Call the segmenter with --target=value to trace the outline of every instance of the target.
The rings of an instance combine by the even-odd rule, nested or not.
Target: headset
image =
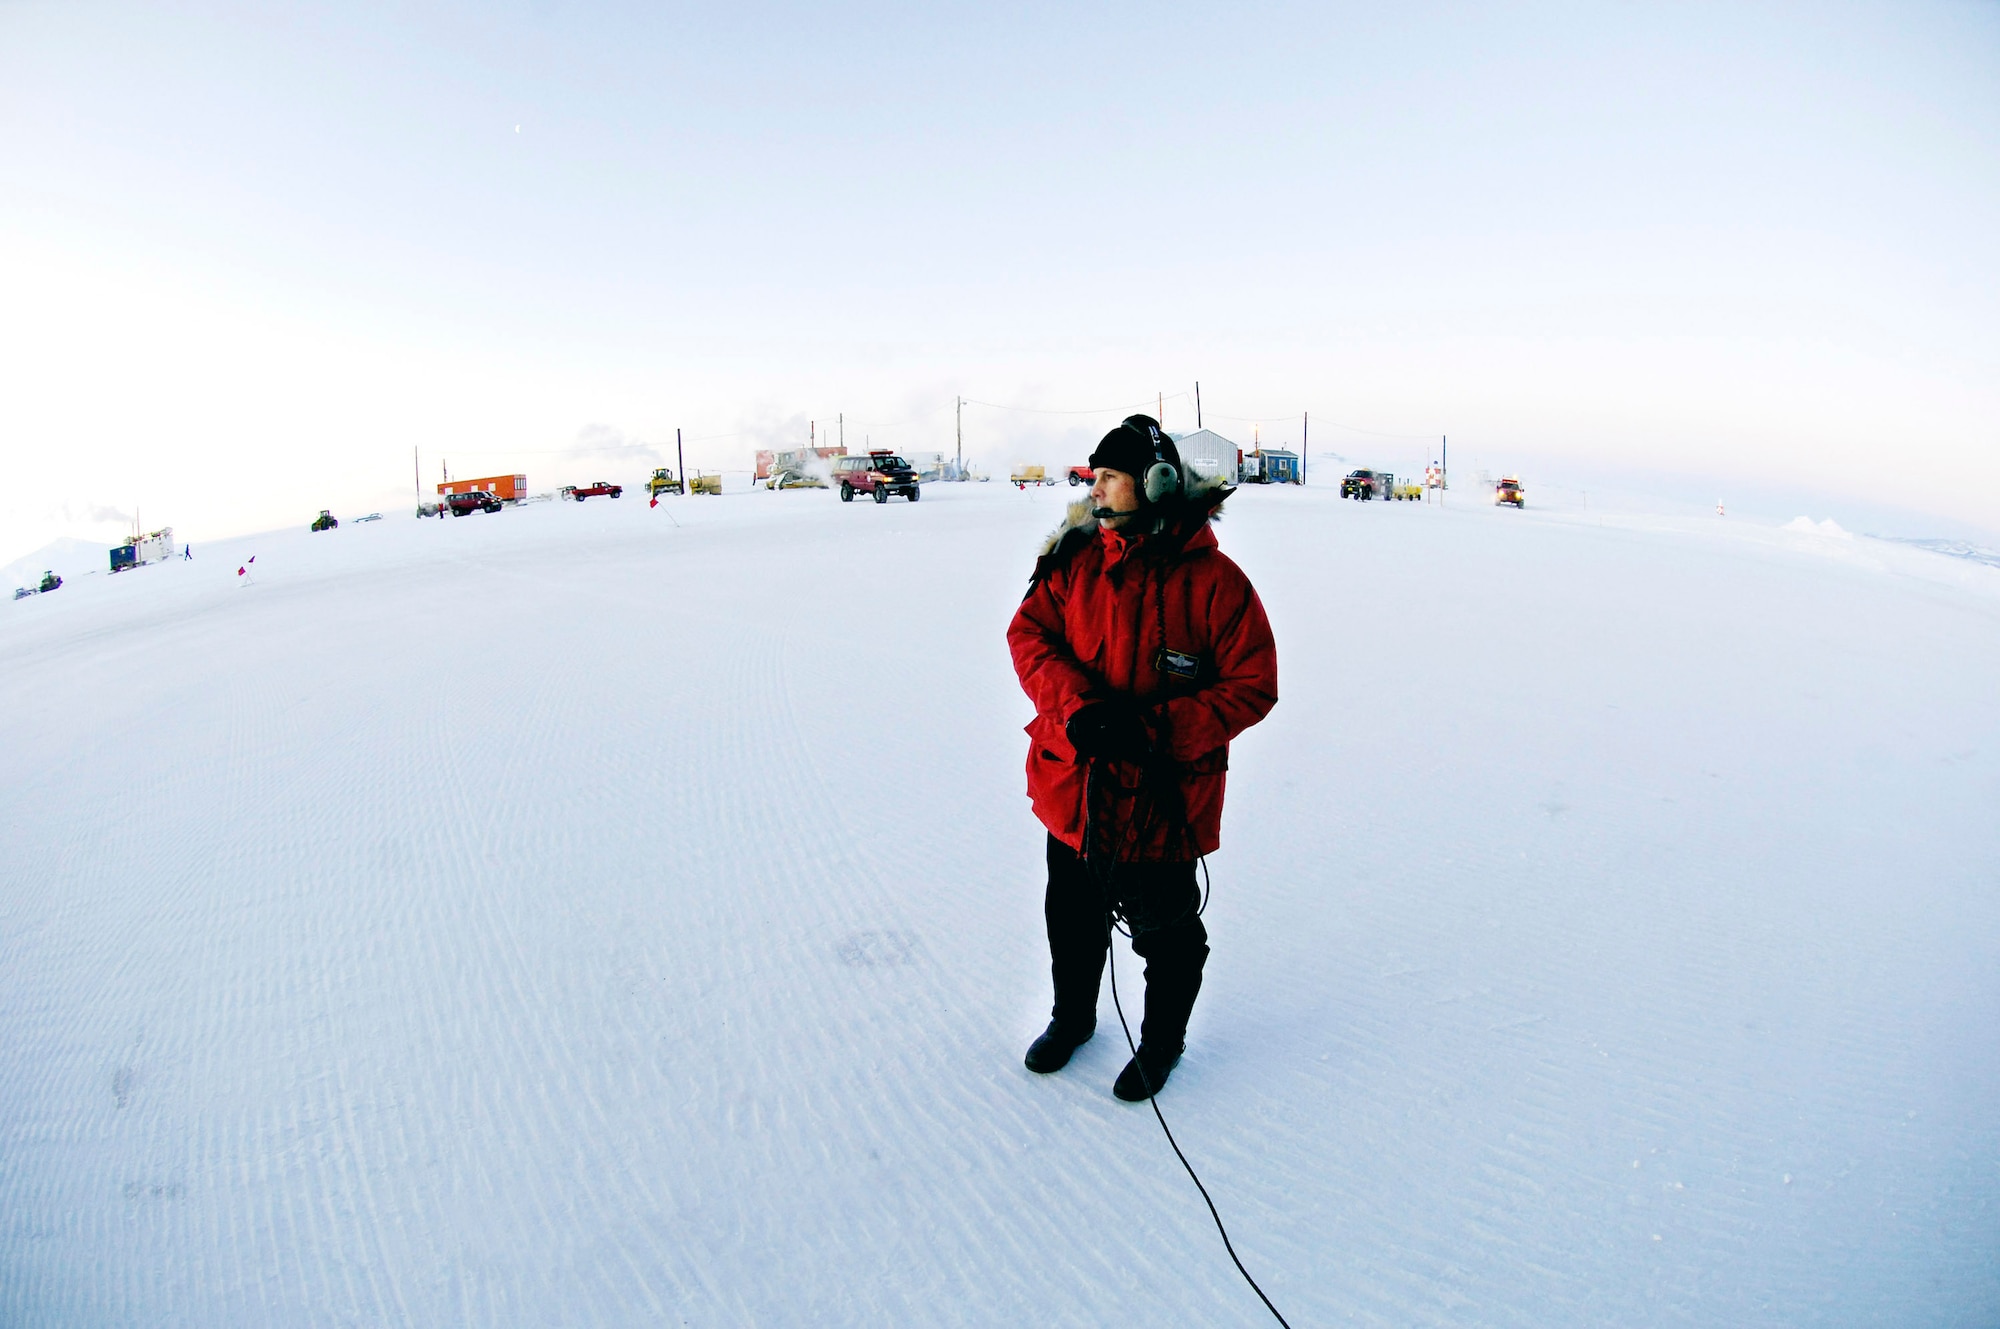
[[[1123,420],[1120,427],[1145,437],[1153,455],[1139,479],[1142,510],[1156,506],[1168,498],[1183,495],[1181,469],[1167,459],[1167,448],[1170,442],[1156,420],[1144,415],[1132,415]],[[1092,516],[1102,519],[1128,515],[1107,507],[1090,509]]]
[[[1167,439],[1157,421],[1145,415],[1131,415],[1122,421],[1121,426],[1142,435],[1151,447],[1152,459],[1141,478],[1141,488],[1145,502],[1150,506],[1181,493],[1182,479],[1180,469],[1167,459]]]

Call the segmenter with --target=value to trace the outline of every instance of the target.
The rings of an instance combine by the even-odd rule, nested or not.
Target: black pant
[[[1207,932],[1197,912],[1200,901],[1193,862],[1118,864],[1107,886],[1132,934],[1134,951],[1145,960],[1146,999],[1140,1041],[1152,1050],[1176,1052],[1181,1048],[1209,949]],[[1066,1029],[1081,1033],[1093,1029],[1107,947],[1107,887],[1077,853],[1051,835],[1047,847],[1048,882],[1045,909],[1055,994],[1053,1019]]]

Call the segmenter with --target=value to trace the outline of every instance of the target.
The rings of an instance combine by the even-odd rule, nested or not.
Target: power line
[[[1276,423],[1288,421],[1293,418],[1292,413],[1284,413],[1250,417],[1232,417],[1224,415],[1216,415],[1217,419],[1231,422],[1260,424],[1265,423]]]
[[[1438,434],[1412,435],[1367,429],[1323,419],[1323,424],[1350,432],[1378,437],[1414,440],[1431,440],[1437,438]],[[1219,414],[1216,418],[1236,423],[1250,423],[1254,424],[1286,422],[1294,418],[1290,413],[1277,413],[1256,417],[1232,417]],[[1299,417],[1303,419],[1304,411]]]
[[[857,421],[857,425],[868,428],[894,428],[923,423],[937,418],[947,408],[941,407],[915,417],[895,422],[875,422]]]
[[[1157,405],[1158,397],[1154,403],[1141,402],[1118,407],[1087,409],[1060,409],[1031,407],[987,402],[969,398],[964,399],[966,404],[985,406],[990,408],[1025,413],[1060,415],[1103,415],[1121,412],[1132,413],[1148,405]],[[1169,394],[1174,399],[1187,399],[1188,393]]]
[[[1377,437],[1422,441],[1430,441],[1442,436],[1438,434],[1414,435],[1365,429],[1325,420],[1324,424],[1350,432]]]
[[[505,456],[548,455],[584,458],[594,456],[638,455],[656,452],[664,443],[629,442],[596,447],[580,444],[562,448],[527,449],[472,446],[456,450],[463,455]],[[713,441],[754,436],[760,431],[745,431],[700,436],[684,441],[689,442]]]

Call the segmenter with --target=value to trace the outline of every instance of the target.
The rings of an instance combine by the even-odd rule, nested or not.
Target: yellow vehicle
[[[1033,485],[1038,486],[1056,483],[1047,477],[1045,467],[1040,465],[1018,466],[1010,475],[1010,482],[1020,489]]]
[[[1424,497],[1424,490],[1422,484],[1406,481],[1395,483],[1392,495],[1393,499],[1407,501],[1422,501]]]
[[[671,468],[656,468],[645,486],[650,497],[656,497],[662,492],[685,493],[682,482],[675,477]]]
[[[688,493],[722,495],[722,477],[720,473],[710,474],[698,471],[688,479]]]

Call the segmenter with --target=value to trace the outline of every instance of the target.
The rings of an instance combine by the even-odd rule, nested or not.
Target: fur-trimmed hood
[[[1222,506],[1236,489],[1221,476],[1205,477],[1196,472],[1194,484],[1185,496],[1162,505],[1161,513],[1148,528],[1138,532],[1144,538],[1171,532],[1183,539],[1201,526],[1220,520]],[[1077,542],[1068,540],[1075,533],[1094,533],[1098,528],[1088,498],[1069,505],[1063,522],[1050,533],[1038,552],[1045,561],[1067,542],[1073,546]]]

